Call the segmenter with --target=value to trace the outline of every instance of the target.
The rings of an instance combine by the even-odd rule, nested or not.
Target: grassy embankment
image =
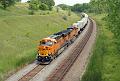
[[[67,20],[65,20],[64,21],[63,16],[68,14],[66,13],[60,12],[58,15],[58,13],[46,15],[45,14],[43,15],[35,14],[37,15],[28,15],[28,11],[26,7],[25,9],[25,6],[21,6],[21,8],[19,3],[19,6],[12,7],[6,10],[7,11],[0,9],[0,81],[4,80],[6,75],[10,73],[11,72],[13,72],[17,69],[15,68],[19,68],[35,60],[36,56],[36,52],[37,48],[36,48],[39,43],[39,41],[40,39],[45,37],[55,32],[57,32],[64,29],[69,26],[73,23],[80,19],[79,18],[78,16],[72,13],[73,14],[69,17],[67,16]],[[53,11],[49,12],[51,13],[55,12]]]
[[[105,21],[102,19],[106,16],[102,14],[103,15],[98,15],[92,14],[92,16],[97,23],[98,33],[98,34],[95,46],[93,52],[93,54],[88,65],[88,67],[81,81],[119,81],[120,79],[120,55],[117,49],[116,50],[116,45],[115,41],[116,41],[112,32],[110,32],[107,25],[106,26],[106,21]]]

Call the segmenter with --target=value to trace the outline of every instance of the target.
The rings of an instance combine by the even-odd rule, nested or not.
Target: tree
[[[80,5],[81,4],[75,4],[72,8],[71,10],[74,11],[81,12]]]
[[[29,9],[32,10],[38,10],[39,8],[40,2],[37,0],[31,0],[29,3]]]
[[[108,5],[112,2],[109,0],[91,0],[90,2],[90,6],[93,12],[96,13],[100,13],[98,14],[103,13],[108,13],[109,9],[109,6]],[[117,0],[115,0],[115,1],[116,1]]]
[[[46,4],[42,3],[41,3],[40,7],[39,5],[40,10],[47,10],[48,8],[48,6]]]
[[[29,3],[29,9],[38,10],[39,9],[44,10],[48,10],[46,9],[52,10],[52,6],[56,5],[55,4],[54,0],[31,0],[27,3]]]
[[[60,4],[57,6],[63,9],[61,10],[67,10],[71,7],[65,4]]]
[[[21,0],[14,0],[17,2],[21,2]]]
[[[119,23],[120,19],[120,8],[119,3],[120,5],[120,0],[116,0],[114,1],[110,0],[106,0],[109,1],[108,8],[109,11],[108,12],[107,20],[109,24],[108,24],[110,28],[110,29],[115,35],[115,37],[120,39],[120,21]]]
[[[56,5],[55,4],[54,0],[39,0],[40,2],[46,4],[47,5],[49,10],[52,10],[52,6]]]
[[[10,6],[14,4],[15,2],[15,0],[0,0],[0,2],[4,9],[5,9]]]
[[[68,12],[68,16],[71,16],[71,9],[69,9]]]
[[[81,4],[75,4],[74,7],[73,5],[71,9],[72,11],[81,12],[85,12],[89,10],[90,8],[89,4],[88,3],[85,3]]]
[[[56,7],[57,11],[58,14],[59,12],[59,7]]]
[[[111,31],[114,35],[114,36],[116,40],[117,48],[120,52],[120,40],[119,42],[120,38],[120,21],[119,23],[120,19],[120,0],[91,0],[90,4],[92,4],[92,7],[91,7],[95,13],[106,13],[107,15],[105,18],[107,22],[108,27],[109,25],[109,30],[111,30]]]

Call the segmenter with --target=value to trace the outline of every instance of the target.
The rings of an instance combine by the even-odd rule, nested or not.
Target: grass
[[[98,34],[95,46],[89,63],[86,71],[84,75],[83,76],[81,81],[119,81],[120,79],[120,56],[119,52],[116,47],[117,46],[115,42],[116,42],[116,38],[115,40],[113,33],[109,30],[105,20],[103,20],[105,16],[104,14],[99,15],[93,14],[91,15],[97,23],[98,30]]]
[[[39,40],[49,35],[64,29],[69,26],[73,23],[80,19],[79,18],[77,15],[76,15],[72,13],[72,16],[67,17],[68,20],[64,20],[63,17],[65,15],[67,15],[68,14],[64,12],[64,13],[55,14],[45,15],[25,15],[26,13],[26,9],[22,11],[21,9],[19,14],[17,10],[15,9],[17,8],[12,7],[12,8],[8,10],[4,10],[0,9],[1,13],[0,14],[0,81],[3,81],[7,75],[10,75],[8,74],[17,70],[15,69],[18,69],[23,66],[30,63],[35,60],[36,56],[37,46],[39,44]],[[12,11],[10,10],[13,9]]]

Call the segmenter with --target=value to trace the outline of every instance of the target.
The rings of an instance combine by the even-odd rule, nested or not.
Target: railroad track
[[[38,65],[33,69],[20,79],[17,81],[28,81],[33,77],[45,67],[45,65],[40,66],[42,65]]]
[[[87,32],[83,38],[82,41],[81,40],[77,46],[76,44],[76,46],[71,53],[68,58],[65,59],[59,66],[52,74],[53,75],[51,75],[44,81],[62,81],[62,80],[65,75],[69,70],[70,68],[73,64],[81,52],[84,48],[84,47],[89,39],[93,30],[93,22],[90,18],[89,21],[90,19],[90,25]]]

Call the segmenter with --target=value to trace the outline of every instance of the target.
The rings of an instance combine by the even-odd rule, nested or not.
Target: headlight
[[[44,57],[47,58],[49,57]]]

